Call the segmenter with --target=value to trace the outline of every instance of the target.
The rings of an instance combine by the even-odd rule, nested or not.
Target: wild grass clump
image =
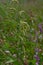
[[[13,1],[9,1],[4,3],[0,3],[0,65],[43,65],[43,20],[40,13],[38,16],[37,12],[38,14],[37,9],[32,8],[31,10],[30,8],[28,12],[24,9],[23,8],[19,1],[17,0],[11,0]],[[40,12],[42,12],[41,9]]]

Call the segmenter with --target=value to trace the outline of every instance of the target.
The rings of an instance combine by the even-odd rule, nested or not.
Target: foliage
[[[17,0],[10,0],[12,1],[8,0],[4,3],[5,2],[1,3],[0,1],[0,65],[35,65],[40,64],[38,65],[43,65],[42,62],[43,64],[43,9],[40,9],[40,12],[39,10],[38,8],[38,11],[36,7],[29,6],[29,7],[26,11],[25,7],[22,7],[23,5],[21,1]]]

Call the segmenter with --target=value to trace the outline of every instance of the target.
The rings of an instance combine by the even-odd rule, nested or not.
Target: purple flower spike
[[[37,63],[36,61],[36,65],[39,65],[38,61]]]
[[[37,52],[40,50],[37,48],[34,50]]]
[[[40,60],[38,55],[34,55],[34,56],[36,59],[36,61],[39,61]]]
[[[38,26],[40,30],[41,34],[43,32],[42,25],[40,23]]]
[[[43,50],[39,48],[37,48],[36,47],[35,52],[41,52]]]
[[[38,56],[36,56],[36,60],[39,61],[40,60]]]

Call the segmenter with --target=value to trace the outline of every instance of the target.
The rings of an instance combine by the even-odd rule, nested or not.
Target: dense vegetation
[[[0,0],[0,65],[43,65],[43,1],[41,0],[34,1],[34,0],[33,1],[29,0],[30,1],[26,0],[28,1],[24,0],[25,1],[21,0],[10,0],[12,1],[8,0],[4,1],[6,0]]]

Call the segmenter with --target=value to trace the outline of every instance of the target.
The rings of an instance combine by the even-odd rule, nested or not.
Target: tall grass
[[[3,2],[1,3],[0,1],[0,65],[43,65],[43,8],[37,7],[36,6],[36,5],[33,6],[29,4],[31,6],[27,7],[24,7],[26,4],[23,6],[23,2],[22,1],[24,0],[20,1],[16,0],[9,1],[9,0],[4,3]]]

